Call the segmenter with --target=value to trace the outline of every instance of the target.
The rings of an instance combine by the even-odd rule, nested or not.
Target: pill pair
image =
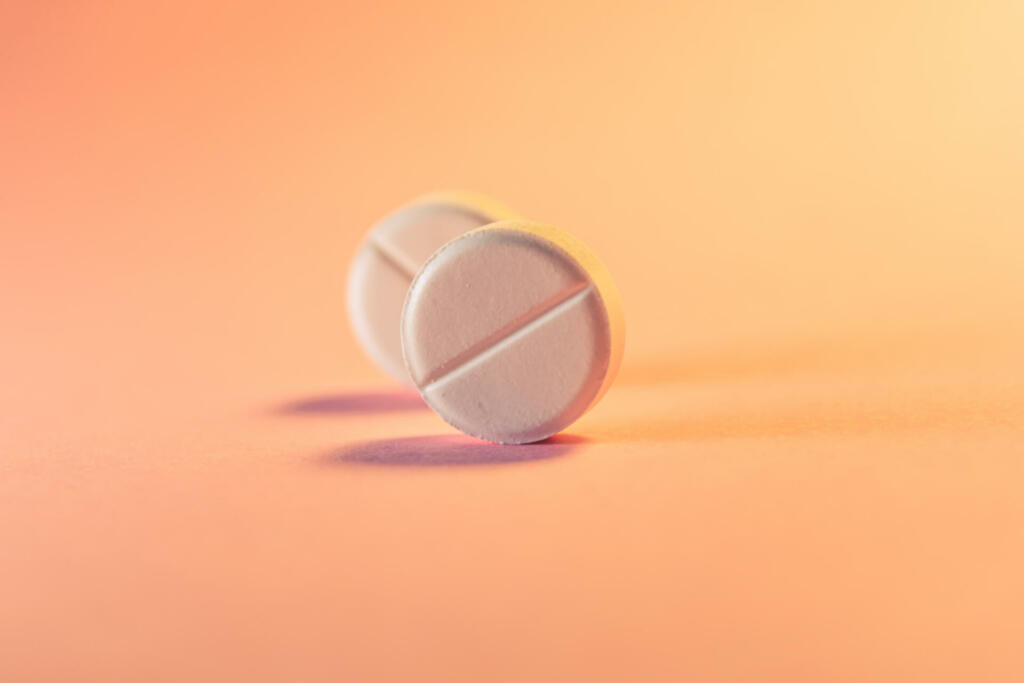
[[[463,193],[445,193],[425,196],[383,218],[370,231],[351,264],[348,287],[348,310],[356,335],[372,359],[397,380],[415,387],[429,406],[451,425],[472,436],[497,443],[526,443],[545,439],[570,425],[598,401],[615,377],[624,346],[624,324],[619,295],[605,266],[580,242],[561,230],[519,218],[511,210],[487,198]]]

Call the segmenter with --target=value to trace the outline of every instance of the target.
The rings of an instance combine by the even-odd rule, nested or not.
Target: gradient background
[[[509,3],[2,3],[0,17],[0,681],[907,681],[1019,680],[1024,677],[1024,125],[1024,5],[1018,2],[522,2]],[[607,262],[623,294],[629,334],[621,377],[601,404],[554,442],[521,448],[484,445],[458,435],[411,396],[397,391],[361,354],[344,318],[344,274],[363,231],[385,212],[427,190],[475,189],[582,238]]]

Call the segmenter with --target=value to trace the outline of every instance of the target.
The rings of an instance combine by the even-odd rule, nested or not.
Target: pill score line
[[[378,238],[373,238],[368,242],[382,259],[384,261],[410,281],[414,278],[418,268],[414,262],[393,246]]]
[[[584,281],[567,288],[533,307],[525,313],[468,348],[434,370],[422,382],[422,391],[435,389],[454,379],[507,348],[587,297],[593,289],[593,283]]]

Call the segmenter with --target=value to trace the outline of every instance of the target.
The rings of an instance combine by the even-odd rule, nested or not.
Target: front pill
[[[554,228],[523,221],[504,221],[473,231],[448,243],[427,261],[409,289],[402,320],[402,341],[408,373],[428,404],[451,425],[476,437],[502,443],[525,443],[543,439],[569,426],[596,402],[615,377],[624,344],[624,328],[618,294],[604,266],[579,241]]]

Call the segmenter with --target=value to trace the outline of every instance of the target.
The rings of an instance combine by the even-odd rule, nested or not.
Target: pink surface
[[[0,681],[522,681],[939,681],[1020,680],[1024,615],[1024,380],[1023,95],[1019,3],[672,3],[598,7],[592,3],[288,5],[200,3],[9,5],[0,10]],[[630,334],[619,380],[595,409],[557,441],[528,447],[492,447],[459,435],[365,360],[344,319],[344,272],[366,228],[386,211],[428,189],[475,188],[579,237],[606,261],[623,295]]]

